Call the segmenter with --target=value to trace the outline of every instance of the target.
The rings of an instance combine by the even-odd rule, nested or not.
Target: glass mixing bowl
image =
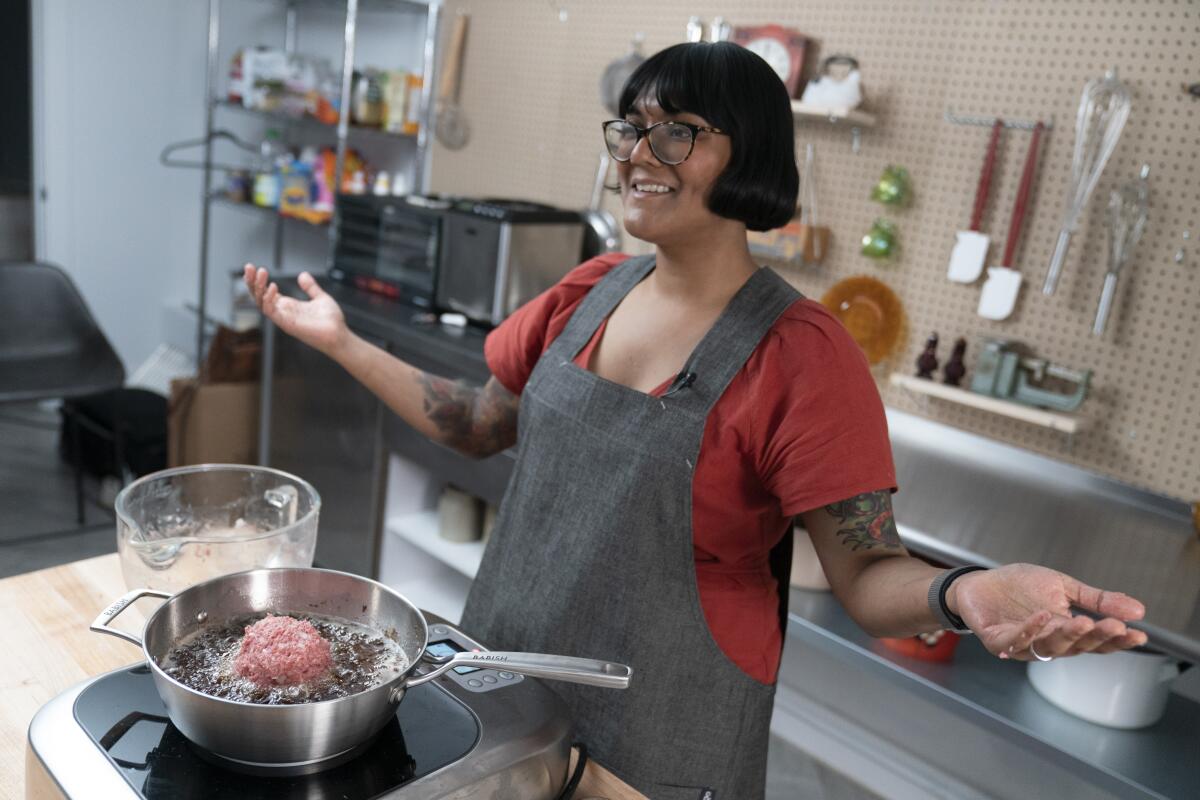
[[[317,538],[320,495],[309,483],[291,474],[268,468],[242,465],[208,464],[167,470],[147,475],[124,488],[116,498],[117,548],[127,587],[177,592],[199,582],[225,574],[261,567],[311,567]]]

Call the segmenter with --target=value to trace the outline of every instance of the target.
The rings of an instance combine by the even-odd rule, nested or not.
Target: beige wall
[[[732,3],[551,0],[450,0],[447,15],[462,7],[472,15],[461,99],[473,132],[465,150],[434,152],[434,190],[519,197],[578,207],[586,204],[601,145],[598,79],[607,62],[625,53],[635,31],[646,33],[646,54],[681,40],[688,15],[724,16],[736,24],[778,23],[800,29],[821,42],[821,53],[848,52],[858,57],[878,128],[864,133],[860,154],[851,153],[849,132],[820,124],[798,123],[796,144],[816,143],[820,207],[835,236],[831,255],[820,268],[772,264],[806,294],[818,297],[840,278],[865,273],[888,283],[903,300],[910,324],[905,349],[878,373],[882,380],[890,369],[909,372],[930,330],[941,333],[943,362],[955,337],[968,337],[968,367],[972,367],[983,337],[1004,337],[1026,343],[1052,362],[1095,369],[1094,392],[1081,410],[1097,424],[1074,438],[880,385],[888,404],[1040,452],[1180,499],[1200,499],[1200,246],[1193,244],[1183,265],[1172,260],[1186,228],[1200,236],[1199,142],[1200,102],[1184,94],[1180,85],[1200,80],[1200,4],[1183,0],[1132,2],[1012,0],[749,2]],[[966,227],[988,129],[951,126],[941,120],[948,106],[964,114],[1054,119],[1042,153],[1018,264],[1028,282],[1012,318],[992,323],[975,315],[979,288],[951,284],[943,277],[955,231]],[[1069,181],[1075,111],[1084,82],[1115,64],[1134,94],[1133,113],[1094,197],[1056,296],[1044,297],[1039,290],[1061,220]],[[1150,223],[1123,282],[1107,338],[1097,340],[1090,331],[1105,264],[1105,203],[1114,184],[1133,178],[1142,162],[1152,164]],[[884,164],[904,164],[914,177],[915,203],[905,211],[885,213],[900,226],[901,255],[883,266],[859,255],[857,241],[884,209],[866,198]],[[1002,245],[1028,139],[1026,133],[1006,135],[984,228]]]

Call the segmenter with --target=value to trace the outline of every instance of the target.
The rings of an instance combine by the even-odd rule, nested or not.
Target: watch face
[[[769,38],[757,38],[747,43],[744,47],[763,58],[781,80],[786,82],[789,76],[791,67],[791,55],[786,47],[777,39]]]

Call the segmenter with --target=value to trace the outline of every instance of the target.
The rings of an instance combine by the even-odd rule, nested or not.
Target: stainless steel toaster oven
[[[455,204],[444,216],[435,305],[441,310],[460,312],[475,323],[497,325],[520,306],[554,284],[579,263],[584,234],[583,221],[578,212],[517,200],[465,200]]]

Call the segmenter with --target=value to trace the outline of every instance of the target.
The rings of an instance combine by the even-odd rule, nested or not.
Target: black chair
[[[125,378],[124,367],[70,278],[58,267],[44,263],[20,262],[0,262],[0,404],[57,398],[65,400],[121,389]],[[76,457],[75,464],[77,518],[80,525],[84,523],[82,460]],[[64,416],[77,453],[81,421],[70,404],[64,404]],[[118,416],[107,434],[112,437],[118,475],[123,475],[120,427]]]

